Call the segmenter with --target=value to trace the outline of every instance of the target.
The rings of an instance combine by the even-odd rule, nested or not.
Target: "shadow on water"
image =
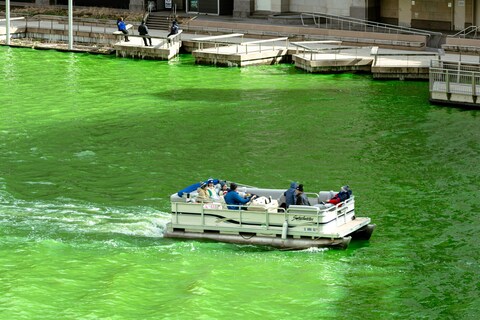
[[[309,99],[318,103],[315,107],[328,107],[320,104],[324,101],[334,100],[334,96],[342,92],[342,89],[333,87],[331,88],[323,89],[321,95],[312,95],[311,89],[287,89],[277,90],[273,88],[257,89],[233,89],[185,88],[162,91],[153,94],[154,97],[167,100],[198,102],[214,102],[216,106],[220,106],[225,103],[234,103],[238,104],[244,101],[250,101],[256,105],[266,99],[271,99],[273,94],[279,99],[274,102],[282,105],[281,97],[288,97],[287,100],[291,104],[291,97],[303,97],[302,104]],[[291,105],[296,107],[300,107],[297,105]],[[221,98],[221,104],[218,103]]]

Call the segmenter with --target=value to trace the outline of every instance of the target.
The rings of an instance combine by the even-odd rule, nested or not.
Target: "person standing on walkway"
[[[128,42],[130,41],[128,37],[128,35],[129,33],[123,20],[123,17],[121,17],[117,19],[117,24],[118,30],[122,32],[125,36],[125,41]]]
[[[144,20],[143,19],[140,25],[139,24],[138,31],[141,36],[142,36],[145,46],[148,46],[147,42],[147,38],[150,46],[152,46],[152,41],[148,33],[149,32]]]

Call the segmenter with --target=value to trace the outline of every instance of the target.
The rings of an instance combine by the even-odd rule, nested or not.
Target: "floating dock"
[[[302,42],[292,42],[291,45],[297,49],[292,55],[292,60],[296,67],[311,73],[366,72],[370,71],[373,58],[369,56],[369,48],[342,46],[340,41],[304,41]]]
[[[124,57],[155,60],[170,60],[179,54],[182,44],[180,36],[181,32],[168,38],[161,38],[148,36],[152,42],[152,46],[145,46],[142,36],[135,36],[129,35],[130,42],[123,41],[121,40],[114,44],[113,48],[117,57]],[[117,37],[124,38],[123,34]]]
[[[430,78],[429,82],[430,96],[430,102],[441,104],[459,105],[476,108],[480,108],[480,63],[454,61],[432,60],[430,68]]]
[[[380,49],[377,47],[348,47],[339,45],[319,48],[319,44],[325,45],[325,42],[318,41],[314,42],[302,42],[292,43],[292,45],[303,48],[303,52],[293,54],[292,59],[297,67],[308,72],[317,73],[348,72],[362,72],[371,73],[375,79],[397,79],[401,80],[412,79],[429,80],[429,73],[430,61],[437,58],[443,52],[407,51],[403,51],[388,49]]]
[[[264,40],[248,41],[243,41],[243,34],[234,33],[236,34],[230,34],[198,38],[194,38],[190,41],[197,43],[198,49],[193,50],[192,54],[197,64],[203,64],[220,66],[239,67],[254,65],[275,64],[287,60],[288,50],[288,37],[276,38]],[[228,40],[236,39],[236,41],[230,41]]]

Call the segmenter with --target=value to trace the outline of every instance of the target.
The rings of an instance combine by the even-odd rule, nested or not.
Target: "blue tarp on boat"
[[[181,190],[177,193],[179,197],[182,197],[184,193],[189,193],[194,191],[198,189],[200,186],[202,182],[198,182],[198,183],[193,184]],[[213,180],[214,185],[215,184],[217,184],[221,181],[218,179],[214,179],[210,178],[204,181],[206,184],[209,180]]]

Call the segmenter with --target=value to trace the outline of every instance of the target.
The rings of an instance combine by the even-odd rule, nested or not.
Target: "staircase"
[[[149,29],[168,31],[171,23],[171,19],[170,15],[166,15],[165,13],[157,12],[151,12],[148,17],[146,23]]]

